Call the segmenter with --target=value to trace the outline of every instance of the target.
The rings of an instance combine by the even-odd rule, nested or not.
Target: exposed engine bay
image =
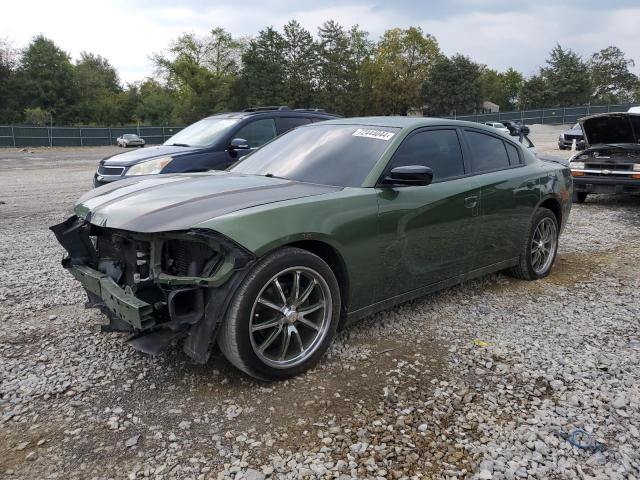
[[[185,351],[198,361],[205,361],[209,354],[211,337],[221,318],[229,292],[234,284],[233,280],[253,258],[252,254],[215,232],[204,230],[150,234],[140,234],[96,226],[74,216],[51,229],[68,253],[62,264],[83,284],[88,296],[87,307],[99,308],[110,318],[110,324],[102,326],[104,331],[125,331],[135,334],[129,341],[133,346],[148,353],[156,353],[177,339],[194,334],[194,327],[209,324],[209,339],[185,343]],[[214,305],[211,299],[218,299]]]

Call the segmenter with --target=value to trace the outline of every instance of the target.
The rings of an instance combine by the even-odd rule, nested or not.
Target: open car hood
[[[585,117],[578,121],[582,127],[587,148],[603,144],[638,144],[640,139],[640,114],[626,113],[611,113],[601,114]]]
[[[91,190],[79,199],[75,207],[75,214],[94,225],[144,233],[183,230],[193,228],[205,221],[244,209],[271,203],[333,192],[341,188],[311,184],[276,178],[220,172],[140,176],[119,181]]]

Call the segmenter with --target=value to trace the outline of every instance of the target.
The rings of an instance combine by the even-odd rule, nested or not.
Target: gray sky
[[[640,74],[640,41],[637,36],[640,25],[640,0],[566,0],[562,2],[543,0],[512,2],[504,0],[451,0],[447,1],[405,0],[383,2],[359,0],[326,0],[319,2],[285,0],[269,1],[135,0],[92,1],[88,0],[10,0],[3,3],[0,19],[0,37],[8,37],[18,49],[24,47],[34,35],[41,33],[52,39],[75,59],[82,50],[104,55],[117,68],[123,82],[137,81],[152,74],[153,68],[148,57],[154,52],[163,50],[172,38],[185,31],[202,34],[214,27],[223,27],[235,35],[254,35],[263,27],[272,25],[280,29],[290,19],[295,19],[314,33],[323,20],[334,19],[347,27],[357,23],[376,40],[389,27],[419,26],[436,37],[442,50],[448,55],[459,52],[500,71],[512,66],[528,75],[535,72],[556,42],[585,56],[609,45],[617,45],[638,63],[633,71]]]

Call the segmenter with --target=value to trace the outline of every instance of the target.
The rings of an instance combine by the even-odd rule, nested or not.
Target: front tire
[[[243,281],[232,299],[228,313],[217,338],[221,351],[232,364],[249,375],[262,380],[280,380],[300,374],[315,365],[330,345],[335,335],[340,316],[341,306],[340,290],[334,272],[320,257],[299,248],[286,247],[269,254],[257,263]]]
[[[513,276],[525,280],[535,280],[543,278],[549,274],[554,263],[557,252],[559,232],[558,222],[553,212],[546,208],[539,208],[535,213],[533,217],[530,232],[522,246],[518,264],[508,271]]]

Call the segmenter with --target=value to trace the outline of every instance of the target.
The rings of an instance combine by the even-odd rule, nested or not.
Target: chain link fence
[[[184,127],[151,127],[145,126],[135,127],[42,127],[20,126],[0,126],[0,147],[85,146],[96,146],[115,145],[118,137],[127,133],[134,133],[145,139],[146,144],[150,145],[163,143]],[[506,112],[467,114],[456,115],[443,118],[481,122],[512,120],[517,120],[527,124],[573,124],[580,118],[588,115],[611,112],[625,112],[632,106],[636,106],[640,104],[632,104],[604,105],[594,105],[536,109]]]
[[[0,126],[0,147],[24,147],[95,146],[115,145],[117,137],[129,133],[136,134],[145,139],[147,145],[161,144],[184,127],[148,127],[144,126],[136,127],[44,127],[19,126]]]
[[[630,107],[640,105],[636,103],[629,104],[607,105],[593,105],[537,109],[506,112],[455,115],[446,118],[476,122],[497,122],[509,120],[515,120],[520,121],[525,124],[549,124],[553,125],[568,124],[573,124],[579,119],[586,116],[595,114],[613,112],[626,112]]]

